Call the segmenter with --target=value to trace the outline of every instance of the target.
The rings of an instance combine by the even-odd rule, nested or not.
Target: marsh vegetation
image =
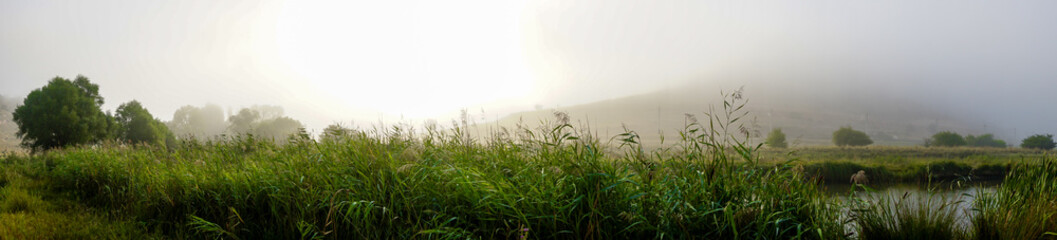
[[[4,156],[0,218],[9,219],[0,229],[4,237],[37,236],[46,238],[107,237],[337,239],[485,239],[508,238],[553,239],[675,239],[688,238],[755,239],[928,238],[943,239],[1053,239],[1056,207],[1053,185],[1057,171],[1055,160],[1039,152],[997,149],[878,148],[874,147],[796,149],[783,155],[747,142],[740,98],[728,94],[722,111],[703,114],[700,121],[692,119],[670,146],[647,151],[634,130],[610,138],[599,137],[586,127],[573,125],[561,112],[543,128],[502,129],[483,139],[468,136],[465,124],[444,129],[429,125],[420,131],[405,125],[366,130],[336,129],[319,140],[296,134],[280,141],[244,135],[213,141],[186,140],[174,145],[130,145],[113,142],[54,150],[32,155]],[[906,195],[854,195],[848,199],[828,196],[822,183],[836,177],[841,182],[860,169],[878,182],[966,181],[987,170],[1007,177],[1001,186],[970,201],[930,195],[919,201],[906,201]],[[101,223],[78,227],[84,231],[56,232],[41,230],[87,219]],[[959,213],[958,204],[972,204],[974,214]]]

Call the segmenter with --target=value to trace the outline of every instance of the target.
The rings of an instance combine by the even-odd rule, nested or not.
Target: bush
[[[964,138],[968,146],[977,147],[991,147],[1004,148],[1008,146],[1005,141],[998,139],[994,139],[993,134],[986,134],[978,136],[968,135]]]
[[[1052,134],[1036,134],[1024,139],[1022,142],[1021,147],[1024,148],[1036,149],[1049,150],[1054,149],[1057,144],[1054,142]]]
[[[786,141],[786,135],[782,132],[781,128],[776,128],[771,131],[768,135],[767,140],[766,138],[765,143],[768,147],[777,148],[786,148],[788,145]]]
[[[967,144],[965,139],[960,135],[956,133],[948,131],[943,131],[933,135],[931,138],[930,145],[928,146],[947,147],[951,147],[964,146]]]
[[[848,146],[864,146],[872,144],[873,142],[864,132],[858,131],[853,129],[849,126],[843,127],[833,133],[833,141],[836,145],[841,147]]]

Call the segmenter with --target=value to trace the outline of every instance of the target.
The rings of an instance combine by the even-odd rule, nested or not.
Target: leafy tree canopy
[[[229,119],[229,125],[228,130],[235,134],[251,134],[257,137],[273,139],[279,142],[283,142],[291,135],[300,133],[304,127],[302,123],[289,117],[281,116],[282,108],[275,106],[255,106],[255,107],[241,109],[238,114],[232,115]]]
[[[228,130],[233,133],[238,134],[251,134],[255,126],[254,125],[260,118],[260,113],[254,109],[245,108],[240,110],[238,114],[229,117],[229,123]]]
[[[852,129],[849,125],[845,127],[842,127],[833,133],[833,141],[836,145],[841,147],[848,146],[864,146],[872,144],[874,142],[863,132]]]
[[[264,120],[259,122],[253,131],[255,136],[261,136],[259,137],[274,139],[281,142],[291,135],[297,133],[304,128],[303,124],[298,121],[284,116],[276,118]]]
[[[176,111],[173,116],[173,120],[168,123],[168,126],[175,136],[185,139],[195,139],[201,141],[207,140],[223,133],[228,127],[228,123],[225,119],[224,112],[220,106],[213,104],[208,104],[202,107],[184,106]]]
[[[1027,137],[1023,140],[1021,146],[1023,148],[1038,149],[1049,150],[1054,149],[1057,144],[1054,142],[1052,134],[1038,134]]]
[[[930,146],[945,147],[951,147],[964,146],[967,144],[965,139],[959,134],[953,132],[947,131],[943,131],[935,134],[931,137]]]
[[[782,132],[781,128],[774,128],[768,135],[767,140],[766,138],[765,143],[768,147],[777,148],[786,148],[788,145],[786,141],[786,135]]]
[[[1004,141],[999,139],[995,139],[992,134],[985,134],[978,136],[968,135],[964,138],[968,146],[979,147],[992,147],[1003,148],[1007,147],[1007,143]]]
[[[167,126],[159,120],[154,118],[138,101],[133,100],[118,107],[116,114],[116,120],[118,124],[118,135],[122,140],[137,144],[142,143],[157,145],[162,145],[172,141],[172,135]]]
[[[22,145],[33,150],[44,150],[67,146],[97,142],[111,137],[116,127],[111,116],[102,112],[99,107],[103,104],[103,99],[98,93],[98,85],[91,83],[86,77],[78,75],[74,81],[58,77],[54,78],[46,85],[29,93],[21,106],[16,108],[12,117],[18,126],[17,134],[22,140]]]

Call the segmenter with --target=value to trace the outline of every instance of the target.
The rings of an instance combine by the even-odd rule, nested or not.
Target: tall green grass
[[[29,157],[7,156],[0,165],[0,238],[78,238],[95,231],[115,239],[153,232],[173,238],[273,239],[805,239],[843,239],[855,232],[859,238],[896,239],[1052,239],[1057,231],[1057,165],[1052,157],[1044,157],[1036,163],[1019,160],[1042,155],[1005,149],[824,149],[779,158],[747,142],[751,131],[739,122],[746,117],[740,93],[727,95],[721,109],[698,116],[688,115],[686,127],[667,147],[646,150],[636,132],[628,130],[611,139],[601,138],[588,127],[571,124],[567,115],[556,113],[556,120],[539,128],[501,129],[485,137],[472,137],[465,122],[445,131],[430,125],[419,131],[406,125],[345,132],[316,141],[300,135],[279,141],[242,135],[214,142],[185,142],[172,148],[108,144],[59,150]],[[972,178],[982,171],[1009,175],[997,192],[977,198],[971,226],[965,226],[955,214],[957,200],[931,197],[908,202],[907,195],[855,200],[841,205],[824,196],[819,181],[843,182],[858,170],[865,170],[873,182]],[[99,225],[84,225],[72,235],[54,235],[56,226],[84,221],[105,222]],[[844,229],[843,210],[852,208],[855,229]],[[88,205],[90,209],[58,207]],[[56,192],[54,197],[37,191]]]
[[[133,222],[110,219],[105,213],[87,208],[76,202],[67,199],[48,190],[50,185],[46,180],[35,179],[34,173],[25,168],[28,159],[13,155],[0,156],[0,207],[0,239],[151,239],[155,237]]]
[[[979,213],[973,218],[974,232],[978,239],[1057,239],[1057,159],[1050,157],[1038,159],[1036,163],[1018,165],[1012,170],[1003,183],[994,193],[984,194],[976,200],[976,209]]]
[[[931,239],[935,240],[948,239],[970,239],[967,232],[968,224],[961,224],[959,211],[965,210],[958,206],[964,201],[957,197],[953,199],[930,190],[930,194],[916,194],[904,193],[900,196],[887,194],[869,197],[855,197],[851,198],[850,206],[856,234],[858,239]]]
[[[1003,183],[992,192],[981,190],[972,195],[976,197],[969,203],[973,204],[971,211],[959,208],[968,196],[954,197],[943,195],[933,189],[926,194],[913,195],[905,193],[901,195],[852,196],[847,206],[851,209],[850,220],[853,224],[857,238],[864,239],[1057,239],[1057,159],[1050,157],[1043,157],[1015,165]]]
[[[757,153],[760,145],[749,145],[740,119],[744,117],[740,93],[728,95],[721,110],[703,115],[707,120],[699,123],[691,118],[676,144],[662,150],[644,151],[635,132],[629,131],[614,139],[621,147],[612,149],[586,127],[574,127],[563,114],[546,128],[504,130],[482,140],[469,137],[461,127],[443,131],[427,126],[423,135],[407,126],[354,132],[320,141],[296,137],[281,145],[249,136],[236,137],[226,141],[202,143],[188,142],[173,150],[139,146],[99,146],[54,151],[37,157],[32,166],[47,175],[59,191],[68,192],[92,206],[128,216],[150,228],[178,238],[217,237],[243,239],[498,239],[676,239],[695,238],[718,239],[836,239],[846,234],[837,220],[839,213],[818,188],[790,163],[761,167]]]

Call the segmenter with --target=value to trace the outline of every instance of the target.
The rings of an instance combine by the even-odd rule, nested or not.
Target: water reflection
[[[855,232],[855,223],[850,221],[852,214],[851,206],[854,201],[865,201],[870,204],[886,203],[890,206],[900,202],[915,209],[919,206],[923,206],[931,198],[933,208],[941,204],[947,204],[955,207],[955,216],[960,229],[971,227],[971,219],[977,213],[972,210],[976,197],[982,194],[993,193],[1002,181],[977,181],[973,182],[956,181],[925,184],[914,184],[910,183],[861,185],[857,186],[852,184],[828,184],[823,187],[823,191],[835,201],[842,209],[841,221],[845,223],[845,230],[850,233]],[[880,201],[883,197],[893,201]]]

